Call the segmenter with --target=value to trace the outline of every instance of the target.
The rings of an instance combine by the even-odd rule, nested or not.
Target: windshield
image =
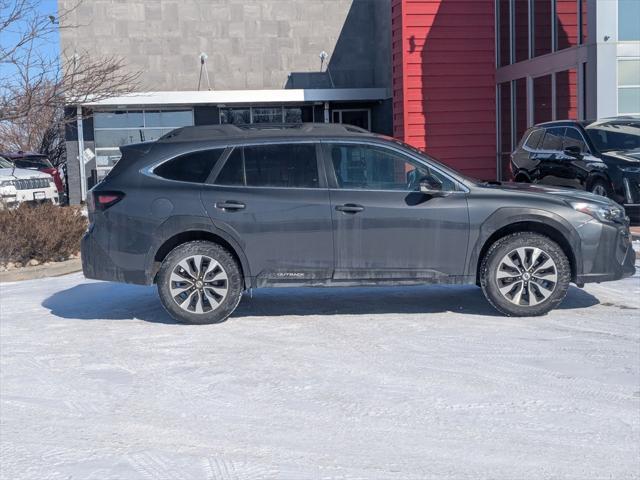
[[[7,160],[3,157],[0,157],[0,168],[13,168],[13,164]]]
[[[640,149],[640,122],[630,122],[628,123],[615,123],[599,124],[592,127],[587,127],[586,130],[590,138],[598,150],[602,152],[618,150],[633,150]]]
[[[15,159],[15,163],[17,168],[33,169],[52,168],[52,165],[46,157],[36,156],[29,156]]]
[[[417,148],[403,142],[395,138],[381,135],[384,138],[410,151],[416,155],[421,157],[427,161],[435,164],[444,171],[458,178],[473,184],[477,184],[482,183],[482,181],[464,174],[463,174],[431,156],[427,154],[423,151]]]

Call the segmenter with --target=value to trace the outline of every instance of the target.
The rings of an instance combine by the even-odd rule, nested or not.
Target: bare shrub
[[[50,204],[33,205],[23,204],[17,208],[10,210],[0,210],[0,262],[20,262],[24,264],[33,258],[41,262],[67,260],[69,256],[78,252],[80,248],[80,240],[87,227],[87,220],[78,207],[61,207]]]

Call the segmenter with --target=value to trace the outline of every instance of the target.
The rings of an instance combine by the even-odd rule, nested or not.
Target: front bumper
[[[576,283],[580,285],[587,283],[611,281],[633,276],[635,272],[635,253],[632,246],[632,238],[628,226],[603,224],[595,221],[584,225],[581,234],[583,243],[582,250],[582,271],[576,278]]]
[[[54,187],[31,189],[23,189],[19,190],[14,187],[7,187],[0,189],[0,196],[3,203],[8,206],[16,206],[22,203],[31,202],[50,202],[57,205],[59,202],[59,196],[57,191]]]

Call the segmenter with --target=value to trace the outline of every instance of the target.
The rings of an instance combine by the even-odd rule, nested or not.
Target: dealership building
[[[121,56],[131,71],[141,72],[139,92],[82,105],[69,105],[68,114],[76,117],[67,130],[68,179],[71,203],[83,201],[86,190],[106,175],[118,159],[120,145],[153,140],[174,128],[187,125],[325,122],[347,123],[395,137],[426,151],[462,172],[483,179],[506,178],[509,154],[528,125],[555,119],[586,119],[640,113],[640,0],[95,0],[83,2],[64,17],[60,44],[64,56],[85,51],[95,57]],[[77,3],[73,0],[59,0],[60,11]]]

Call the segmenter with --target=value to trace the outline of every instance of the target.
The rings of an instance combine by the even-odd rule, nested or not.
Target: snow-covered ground
[[[0,285],[0,354],[0,477],[4,479],[325,479],[405,479],[446,478],[539,479],[554,478],[623,480],[640,477],[640,277],[572,290],[560,309],[541,319],[514,319],[496,316],[476,287],[449,287],[259,290],[244,298],[236,314],[224,324],[197,327],[175,324],[160,306],[153,288],[87,281],[78,273],[64,277]]]

